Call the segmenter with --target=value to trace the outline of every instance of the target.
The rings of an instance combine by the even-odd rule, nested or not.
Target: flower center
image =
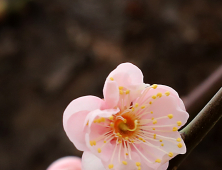
[[[138,121],[139,120],[135,120],[134,123],[134,128],[132,129],[129,128],[126,123],[122,122],[119,124],[119,129],[122,131],[135,131],[137,129]]]
[[[115,120],[114,121],[114,131],[115,133],[119,133],[123,138],[127,137],[131,138],[129,137],[134,137],[136,134],[138,130],[138,122],[140,122],[136,119],[135,114],[131,113],[132,112],[129,112],[125,113],[121,115],[121,112],[119,116],[116,116]]]

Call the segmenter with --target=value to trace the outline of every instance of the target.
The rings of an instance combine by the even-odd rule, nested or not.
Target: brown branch
[[[222,88],[220,88],[220,89],[216,94],[200,112],[184,129],[180,131],[181,135],[185,142],[187,149],[187,153],[183,155],[178,155],[177,157],[170,161],[170,165],[169,170],[176,170],[179,166],[186,158],[192,151],[202,140],[206,135],[213,127],[222,116]]]

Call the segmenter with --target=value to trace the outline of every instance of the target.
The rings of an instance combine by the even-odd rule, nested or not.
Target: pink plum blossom
[[[68,157],[64,157],[57,160],[50,165],[47,169],[48,170],[79,170],[83,169],[81,167],[81,159],[77,157],[73,156],[66,156]]]
[[[178,129],[186,123],[188,116],[183,103],[176,91],[169,87],[164,85],[151,85],[143,83],[143,75],[140,69],[131,63],[124,63],[120,65],[107,76],[103,90],[104,100],[94,96],[86,96],[75,99],[69,104],[64,113],[63,119],[63,123],[66,134],[77,149],[84,151],[83,156],[83,170],[98,170],[102,168],[116,170],[167,170],[169,160],[179,154],[184,154],[186,151],[186,147],[178,131]],[[98,164],[102,164],[99,169]]]

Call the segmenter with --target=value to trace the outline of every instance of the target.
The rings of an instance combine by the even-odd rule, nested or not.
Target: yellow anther
[[[162,142],[161,138],[159,141]]]
[[[93,141],[90,141],[90,145],[93,146]]]
[[[153,138],[156,139],[156,134],[154,134]]]
[[[151,120],[154,120],[154,117],[152,117]]]
[[[114,123],[112,121],[110,124],[111,127],[114,127]]]
[[[173,157],[173,153],[171,152],[169,152],[168,155],[169,157]]]
[[[96,120],[98,121],[96,122],[101,123],[102,122],[100,118]]]
[[[161,145],[162,146],[164,146],[163,142]]]
[[[180,148],[182,148],[183,144],[182,146],[182,143],[179,143],[176,145]]]
[[[153,84],[151,87],[154,89],[158,88],[157,87],[157,84]]]
[[[181,138],[177,138],[176,141],[180,142],[181,140]]]
[[[97,119],[96,119],[92,122],[97,123]]]
[[[99,148],[97,149],[98,153],[101,153],[101,149]]]
[[[173,118],[173,114],[168,114],[168,118],[171,119]]]
[[[105,144],[107,141],[104,141]]]
[[[110,115],[109,120],[113,120],[113,116],[111,116]]]
[[[145,142],[147,141],[143,139],[143,142]]]
[[[119,86],[119,90],[122,90],[123,88],[123,86]]]
[[[140,166],[142,164],[140,162],[136,162],[136,166]]]
[[[149,103],[150,104],[152,104],[151,100]]]
[[[100,120],[101,122],[105,122],[105,118],[103,117],[101,117]]]
[[[162,161],[160,159],[156,159],[155,162],[160,163]]]
[[[130,138],[126,137],[125,136],[125,140],[128,140]]]
[[[133,106],[131,109],[133,113],[134,109],[135,110]]]
[[[179,129],[177,127],[173,127],[173,131],[177,131]]]
[[[168,92],[167,90],[165,93],[166,96],[169,96],[170,94],[169,90]]]
[[[142,107],[141,105],[141,109],[144,109],[145,108],[144,104]]]
[[[119,139],[118,143],[122,143],[121,139],[120,141]]]
[[[125,119],[122,121],[125,123],[128,121]]]
[[[130,93],[130,90],[126,90],[125,93],[128,94]]]
[[[109,164],[108,167],[110,169],[111,169],[115,166],[113,164]]]
[[[121,134],[119,132],[115,134],[118,136]]]
[[[137,170],[141,170],[141,169],[140,165]]]
[[[153,114],[153,111],[152,111],[149,113]]]
[[[138,107],[140,105],[137,103],[135,103],[135,107]]]
[[[126,165],[127,165],[127,162],[126,161],[122,161],[123,164]]]
[[[132,143],[134,143],[134,140],[131,140]]]
[[[113,81],[115,79],[112,77],[110,77],[110,80]]]
[[[123,90],[119,90],[119,94],[123,94]]]
[[[128,155],[128,153],[125,154]]]
[[[153,120],[153,124],[156,124],[157,122],[157,120]]]
[[[158,92],[160,93],[157,93],[158,98],[159,97],[162,97],[162,93]]]
[[[89,122],[89,120],[86,125],[88,126]]]
[[[155,130],[155,128],[151,128],[154,130]]]
[[[92,141],[94,146],[95,144],[96,146],[96,141]]]
[[[143,138],[139,137],[139,140],[143,140]]]
[[[153,95],[152,98],[155,99],[158,97],[155,95]]]
[[[180,126],[182,125],[182,122],[181,121],[177,121],[177,125]]]

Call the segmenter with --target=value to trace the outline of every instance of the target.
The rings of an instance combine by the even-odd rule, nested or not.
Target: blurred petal
[[[81,159],[77,157],[73,156],[66,156],[68,157],[64,157],[57,160],[52,163],[47,169],[48,170],[79,170],[83,169],[81,167]]]
[[[82,170],[105,170],[105,169],[101,161],[101,159],[100,159],[90,152],[86,151],[85,151],[82,156]]]

